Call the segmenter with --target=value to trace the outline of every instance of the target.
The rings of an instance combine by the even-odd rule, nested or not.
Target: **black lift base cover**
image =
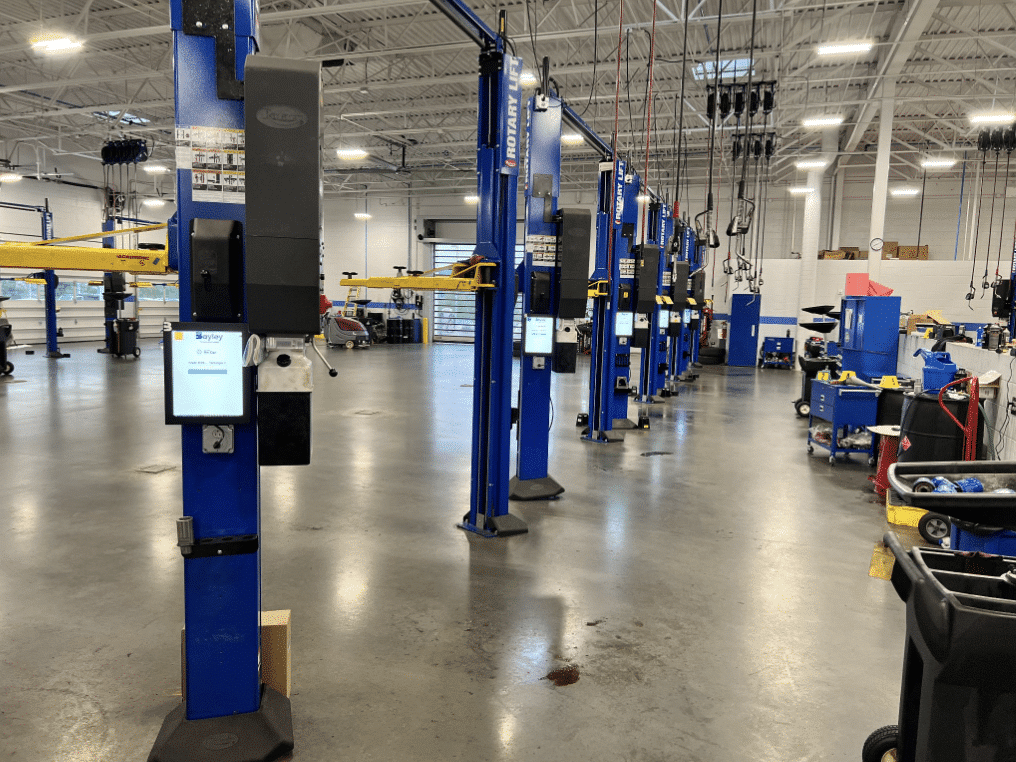
[[[509,498],[513,500],[545,500],[554,498],[566,490],[556,480],[549,476],[543,478],[522,480],[517,475],[510,478],[509,491]]]
[[[495,533],[499,537],[503,537],[520,534],[528,533],[528,527],[524,521],[517,517],[510,514],[504,514],[504,515],[489,517],[486,522],[486,529]]]
[[[186,719],[185,703],[181,703],[166,717],[147,762],[270,762],[288,757],[294,749],[294,739],[290,699],[266,685],[262,685],[261,705],[257,712],[191,721]]]

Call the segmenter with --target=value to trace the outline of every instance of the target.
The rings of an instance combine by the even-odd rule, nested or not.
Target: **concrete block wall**
[[[991,459],[1016,460],[1016,421],[1009,421],[1008,405],[1010,401],[1016,399],[1016,358],[1006,353],[998,353],[963,344],[950,344],[948,350],[953,361],[963,370],[968,371],[971,375],[980,376],[991,370],[1001,373],[1001,384],[997,399],[982,400],[985,416],[985,429],[990,432],[993,444],[987,457]],[[931,349],[935,342],[912,334],[901,338],[898,357],[898,374],[921,379],[924,365],[922,358],[912,356],[920,348]]]

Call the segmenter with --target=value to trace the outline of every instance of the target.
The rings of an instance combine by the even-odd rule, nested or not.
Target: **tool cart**
[[[867,454],[870,466],[874,464],[874,437],[867,447],[840,447],[840,442],[852,434],[876,423],[878,390],[836,384],[826,381],[815,380],[812,384],[810,403],[809,427],[807,447],[809,454],[814,452],[814,446],[829,450],[829,464],[835,464],[837,455],[854,453]],[[817,421],[824,421],[831,425],[830,441],[826,442],[815,437]]]

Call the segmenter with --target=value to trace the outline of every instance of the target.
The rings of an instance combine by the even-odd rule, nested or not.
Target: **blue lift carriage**
[[[257,0],[172,0],[177,158],[177,212],[169,223],[170,259],[180,277],[180,323],[165,327],[167,423],[181,423],[183,516],[177,523],[178,541],[184,560],[185,610],[185,699],[166,719],[149,756],[149,762],[182,762],[186,760],[276,760],[288,755],[294,746],[290,700],[260,682],[260,466],[309,464],[312,369],[306,343],[318,330],[318,285],[320,269],[320,77],[318,64],[257,57]],[[197,415],[182,414],[172,388],[203,372],[211,390],[221,376],[243,379],[241,385],[224,387],[220,407]],[[249,334],[242,360],[233,352],[221,354],[223,370],[196,370],[179,362],[185,342],[239,341]],[[246,174],[207,169],[208,148],[227,154],[246,151]],[[239,406],[243,414],[225,413]]]
[[[551,419],[551,372],[575,373],[577,357],[577,337],[571,325],[562,322],[585,316],[587,296],[591,216],[586,209],[559,209],[563,103],[556,95],[548,95],[549,61],[544,59],[542,88],[528,101],[527,166],[524,258],[518,268],[524,332],[521,352],[516,474],[510,481],[510,498],[521,500],[551,499],[565,490],[548,472],[549,431]]]
[[[676,224],[675,238],[671,248],[671,270],[673,311],[671,316],[670,337],[669,374],[668,382],[673,392],[680,381],[690,381],[697,377],[690,366],[697,361],[700,341],[700,329],[701,311],[704,306],[704,282],[703,255],[705,247],[698,244],[693,228],[682,220]]]
[[[639,394],[638,400],[642,404],[655,404],[666,390],[667,325],[663,323],[664,317],[669,323],[670,291],[670,273],[666,266],[665,258],[662,254],[663,248],[669,237],[669,206],[657,198],[651,196],[648,202],[646,240],[645,246],[655,248],[650,259],[655,261],[655,270],[649,273],[644,266],[640,267],[640,287],[642,277],[649,279],[654,286],[651,291],[654,298],[651,310],[645,318],[648,324],[644,338],[640,338],[641,351]],[[641,415],[640,422],[646,419]]]

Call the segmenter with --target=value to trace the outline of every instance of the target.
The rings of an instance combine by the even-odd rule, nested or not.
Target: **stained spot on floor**
[[[561,687],[573,684],[579,681],[580,677],[579,668],[575,665],[565,665],[567,666],[553,670],[544,677],[552,682],[556,686]]]
[[[642,453],[641,454],[642,457],[648,457],[669,455],[673,455],[673,452],[665,451],[651,451]]]

